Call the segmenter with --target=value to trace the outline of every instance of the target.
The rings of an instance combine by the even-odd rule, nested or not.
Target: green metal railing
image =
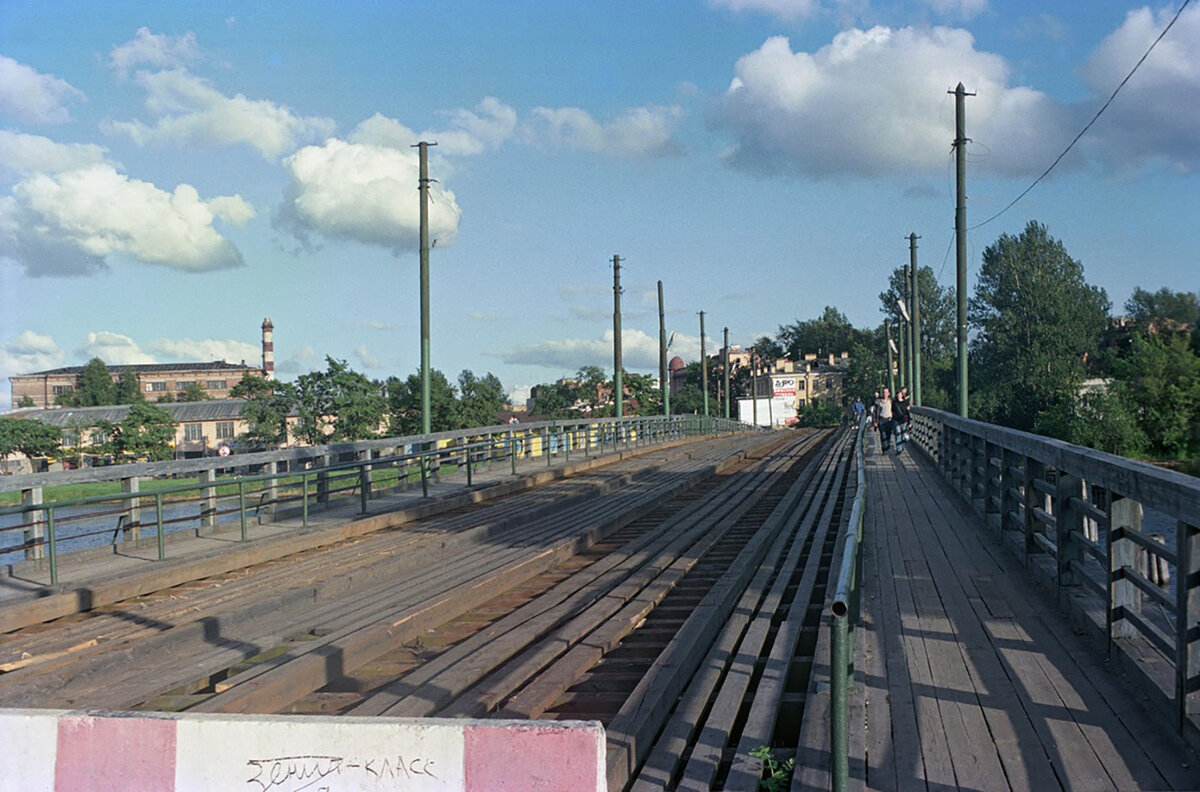
[[[831,765],[832,789],[841,792],[849,788],[849,698],[854,676],[854,630],[861,614],[862,546],[866,487],[863,451],[863,438],[866,421],[859,422],[855,444],[856,490],[840,564],[832,607],[831,676],[830,686],[831,696]]]
[[[23,542],[0,547],[0,553],[24,551],[27,558],[48,563],[50,585],[59,585],[59,561],[65,544],[112,533],[112,545],[121,537],[139,546],[147,524],[140,520],[144,502],[153,500],[155,512],[153,523],[158,559],[165,560],[167,527],[182,523],[198,524],[199,529],[215,528],[221,517],[236,515],[242,541],[248,540],[250,517],[273,516],[281,504],[298,504],[303,527],[308,527],[312,501],[327,507],[332,498],[358,496],[360,513],[366,513],[382,481],[394,481],[397,488],[413,486],[419,481],[423,497],[429,498],[431,483],[440,481],[444,469],[464,473],[467,487],[473,487],[480,467],[507,462],[512,475],[517,473],[518,463],[542,456],[551,467],[556,456],[569,463],[572,453],[586,457],[666,442],[691,435],[757,429],[738,422],[695,416],[656,416],[515,425],[316,448],[306,455],[297,450],[246,455],[251,464],[271,466],[270,472],[215,478],[215,470],[247,466],[239,457],[112,467],[73,472],[61,476],[69,480],[134,482],[124,492],[42,502],[41,487],[54,480],[53,475],[7,477],[2,489],[22,491],[27,497],[23,505],[0,508],[0,517],[19,514],[23,523],[0,529],[0,535],[23,532]],[[136,482],[161,476],[201,473],[200,481],[139,492]],[[64,536],[64,523],[102,520],[116,517],[116,524]],[[416,447],[421,450],[373,457],[386,442],[395,447]],[[164,504],[178,512],[190,502],[198,502],[201,508],[167,517]],[[341,454],[367,457],[332,465],[321,463]],[[284,473],[274,469],[282,461],[306,467]],[[222,510],[218,504],[236,499],[236,505]],[[22,479],[32,479],[38,486],[23,487]],[[121,468],[137,468],[137,475],[131,476]]]

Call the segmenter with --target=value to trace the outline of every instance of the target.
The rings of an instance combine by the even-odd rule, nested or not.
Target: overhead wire
[[[1091,119],[1043,173],[1036,178],[1029,186],[1000,211],[976,225],[970,227],[967,231],[973,231],[997,219],[1011,208],[1023,198],[1050,173],[1099,118],[1111,104],[1121,90],[1137,71],[1157,45],[1172,27],[1192,0],[1184,0],[1174,16],[1126,76],[1114,90],[1108,99]]]

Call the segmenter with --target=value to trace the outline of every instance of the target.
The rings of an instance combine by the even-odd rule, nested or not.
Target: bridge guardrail
[[[107,520],[114,526],[74,532],[69,541],[112,535],[112,545],[120,539],[140,545],[149,528],[142,521],[143,501],[154,502],[153,534],[159,560],[166,559],[165,533],[195,525],[197,530],[214,529],[223,517],[240,522],[241,540],[246,540],[249,518],[271,520],[282,504],[299,505],[303,525],[308,526],[310,504],[328,505],[333,498],[359,496],[361,514],[384,487],[420,486],[426,498],[430,480],[437,480],[444,468],[465,472],[468,487],[480,466],[507,461],[515,475],[518,461],[543,457],[549,467],[557,456],[569,463],[572,453],[587,457],[610,450],[657,444],[690,435],[734,431],[757,431],[755,427],[725,419],[680,415],[509,424],[440,433],[191,460],[100,467],[60,473],[0,477],[0,491],[22,491],[22,505],[0,508],[0,518],[19,514],[20,523],[0,528],[0,556],[22,551],[27,559],[47,561],[52,585],[58,585],[58,560],[65,540],[60,529],[68,522]],[[121,481],[122,492],[67,500],[43,501],[43,487],[54,484]],[[141,491],[142,480],[181,475],[199,475],[199,482]],[[21,541],[12,545],[5,539],[20,532]],[[164,498],[174,507],[171,516],[164,511]],[[223,470],[234,470],[233,476],[217,477]],[[259,468],[266,472],[237,474]]]
[[[861,615],[862,546],[866,488],[863,442],[866,421],[864,416],[859,422],[855,444],[856,490],[842,553],[832,606],[831,677],[830,685],[831,701],[830,733],[831,737],[831,771],[832,787],[835,792],[843,792],[849,788],[849,695],[854,676],[854,630]]]
[[[926,408],[913,408],[913,439],[979,513],[988,529],[1007,545],[1072,614],[1106,642],[1107,653],[1161,694],[1151,699],[1171,713],[1180,731],[1193,727],[1189,716],[1200,713],[1200,620],[1200,479],[1099,451]],[[1164,664],[1144,663],[1139,659],[1147,645],[1165,660],[1171,674],[1155,673]],[[1143,523],[1148,511],[1167,526],[1161,535],[1148,534]]]

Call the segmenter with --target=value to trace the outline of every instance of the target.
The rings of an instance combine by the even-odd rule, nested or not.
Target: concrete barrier
[[[0,790],[28,792],[212,792],[243,789],[252,792],[366,792],[397,790],[452,792],[600,792],[605,789],[605,733],[598,722],[495,721],[307,716],[281,716],[95,712],[0,709],[0,744],[4,753]]]

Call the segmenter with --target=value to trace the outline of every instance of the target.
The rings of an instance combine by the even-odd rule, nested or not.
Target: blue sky
[[[463,369],[496,373],[511,390],[563,377],[588,364],[611,368],[612,255],[623,256],[625,366],[651,374],[657,367],[656,280],[663,280],[674,355],[698,356],[700,309],[714,350],[726,325],[737,344],[837,306],[859,327],[880,322],[878,296],[892,268],[908,263],[907,234],[920,234],[919,260],[953,287],[953,86],[960,81],[977,95],[967,100],[969,225],[988,219],[1026,188],[1087,123],[1181,5],[1074,0],[1052,4],[1014,0],[709,0],[646,2],[75,2],[0,0],[0,376],[81,363],[98,354],[111,364],[219,359],[257,361],[262,317],[273,318],[278,372],[286,379],[340,357],[373,378],[413,374],[419,363],[416,140],[433,141],[432,361],[452,379]],[[1200,6],[1192,4],[1081,142],[1040,185],[1008,212],[969,234],[970,288],[984,248],[1033,219],[1045,223],[1119,310],[1134,288],[1200,289]]]

